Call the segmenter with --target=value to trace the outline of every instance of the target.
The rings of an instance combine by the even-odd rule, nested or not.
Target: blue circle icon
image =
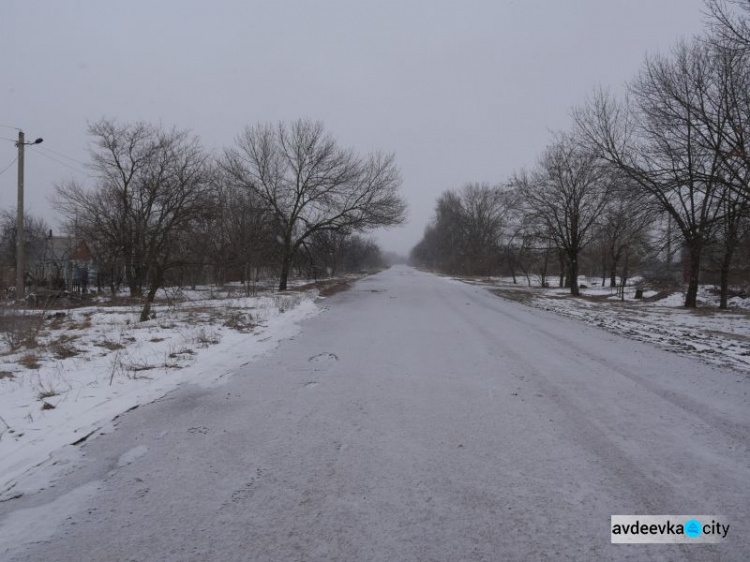
[[[702,534],[702,524],[697,519],[691,519],[685,522],[684,531],[686,535],[692,538],[696,538]]]

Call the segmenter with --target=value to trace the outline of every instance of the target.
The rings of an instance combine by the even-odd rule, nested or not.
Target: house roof
[[[72,237],[59,237],[59,236],[46,237],[44,255],[45,261],[55,261],[68,259],[78,261],[89,261],[93,259],[93,255],[85,240]]]

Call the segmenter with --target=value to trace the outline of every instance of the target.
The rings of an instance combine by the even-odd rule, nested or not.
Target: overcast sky
[[[440,193],[470,181],[497,183],[519,168],[532,165],[550,138],[549,130],[569,127],[569,111],[600,83],[618,91],[638,69],[646,52],[667,51],[678,39],[698,33],[704,25],[703,0],[584,0],[390,1],[324,0],[272,1],[226,0],[30,1],[0,0],[0,153],[0,172],[15,159],[14,127],[22,127],[28,138],[44,137],[43,145],[26,151],[26,208],[57,225],[49,200],[57,181],[87,175],[81,164],[87,160],[87,122],[108,116],[123,121],[143,120],[192,129],[209,149],[219,152],[246,124],[303,117],[322,120],[340,143],[364,153],[374,150],[395,151],[404,179],[403,191],[411,207],[408,226],[375,235],[384,249],[406,253],[418,241]],[[0,209],[16,206],[16,165],[0,175]]]

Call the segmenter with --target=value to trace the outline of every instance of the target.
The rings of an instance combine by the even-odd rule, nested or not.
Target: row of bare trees
[[[57,205],[77,235],[87,240],[97,258],[100,282],[107,282],[113,290],[124,283],[132,296],[145,298],[141,319],[147,319],[157,290],[169,281],[195,284],[209,268],[216,283],[238,275],[244,282],[262,269],[279,277],[278,290],[286,290],[294,270],[314,277],[381,265],[379,247],[356,234],[379,227],[397,225],[405,220],[406,206],[399,193],[401,178],[393,155],[377,153],[363,157],[339,145],[320,123],[307,120],[249,127],[217,158],[207,152],[190,132],[142,123],[124,124],[102,119],[88,127],[93,140],[90,166],[95,178],[90,182],[68,181],[58,186]]]
[[[499,187],[482,186],[483,198],[498,202],[489,223],[494,225],[490,239],[472,238],[469,232],[475,223],[471,213],[472,188],[444,194],[437,204],[436,217],[411,255],[415,262],[458,273],[515,272],[533,267],[544,282],[550,263],[558,263],[557,271],[566,279],[572,294],[578,294],[577,280],[582,253],[610,272],[610,283],[625,279],[632,268],[669,270],[676,253],[681,259],[687,283],[685,306],[696,307],[699,281],[707,265],[719,268],[720,306],[726,309],[732,270],[741,270],[747,282],[747,251],[750,221],[750,0],[707,1],[711,27],[705,35],[678,44],[669,54],[647,57],[639,74],[629,83],[626,96],[618,97],[601,88],[573,112],[574,126],[570,132],[557,134],[532,171],[520,171]]]

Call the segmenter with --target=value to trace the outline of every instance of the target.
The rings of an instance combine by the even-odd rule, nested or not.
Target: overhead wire
[[[11,166],[17,162],[17,158],[14,158],[6,167],[1,170],[0,171],[0,175],[1,175],[8,170]]]
[[[59,164],[79,173],[88,173],[87,171],[82,169],[83,168],[73,166],[46,153],[39,151],[38,154],[58,163]]]
[[[81,161],[54,150],[40,145],[35,146],[36,149],[48,152],[71,161],[79,165],[83,166],[87,166],[87,164]]]

